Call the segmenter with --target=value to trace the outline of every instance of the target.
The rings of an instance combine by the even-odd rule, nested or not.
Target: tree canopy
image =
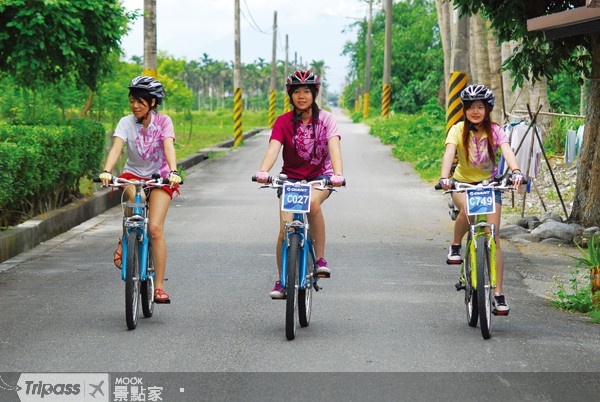
[[[511,0],[507,1],[491,0],[453,0],[454,4],[462,15],[472,15],[480,12],[484,18],[490,21],[492,28],[501,42],[516,40],[520,42],[519,48],[503,63],[512,73],[515,79],[515,84],[521,86],[524,80],[531,78],[533,82],[541,77],[551,78],[565,69],[578,70],[588,77],[590,73],[590,55],[593,50],[590,35],[580,35],[554,39],[547,39],[541,31],[528,32],[527,27],[527,20],[533,18],[571,9],[585,5],[585,0],[574,0],[570,1],[560,0]]]
[[[127,24],[136,14],[127,12],[118,0],[77,0],[5,0],[0,3],[0,71],[11,75],[20,86],[33,88],[41,82],[57,82],[69,75],[73,76],[78,86],[96,89],[100,77],[111,69],[109,54],[120,52],[120,40],[127,31]]]

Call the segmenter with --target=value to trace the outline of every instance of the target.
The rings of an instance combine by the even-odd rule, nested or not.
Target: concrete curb
[[[60,209],[39,215],[13,228],[0,232],[0,263],[5,261],[21,253],[25,252],[50,239],[69,230],[74,227],[120,204],[120,195],[105,188],[99,190],[94,194],[71,203]],[[201,151],[178,162],[178,166],[186,169],[201,163],[209,158],[212,151],[209,149]],[[234,139],[217,144],[214,148],[233,148]],[[258,128],[243,134],[243,139],[249,138],[266,129]]]

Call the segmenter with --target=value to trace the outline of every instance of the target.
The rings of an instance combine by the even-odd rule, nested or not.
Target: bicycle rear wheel
[[[492,292],[490,280],[490,274],[489,255],[486,238],[483,236],[477,237],[477,293],[481,333],[484,339],[489,339],[491,335],[492,297]]]
[[[478,310],[477,293],[475,289],[473,289],[471,278],[472,272],[472,262],[470,252],[469,250],[471,245],[472,240],[468,238],[465,256],[463,263],[465,282],[465,302],[467,321],[468,325],[472,327],[476,327],[478,319]]]
[[[305,288],[299,289],[298,292],[298,306],[299,322],[301,327],[307,327],[310,321],[312,304],[313,283],[315,276],[315,263],[312,250],[309,250],[306,264],[307,270],[307,279]]]
[[[289,237],[289,247],[287,255],[286,299],[286,338],[289,340],[294,340],[296,333],[296,315],[298,307],[298,298],[299,278],[298,278],[300,258],[300,236],[297,234],[291,234]]]
[[[128,329],[131,330],[135,329],[137,325],[139,313],[139,302],[140,288],[139,275],[140,271],[139,262],[139,244],[136,231],[132,230],[128,235],[127,240],[127,251],[125,289],[125,304],[126,320]]]
[[[154,291],[154,264],[152,254],[152,250],[151,243],[149,243],[148,248],[147,265],[146,272],[147,276],[146,280],[141,282],[140,291],[141,295],[142,309],[143,314],[145,318],[149,318],[153,315],[154,303],[153,295]]]

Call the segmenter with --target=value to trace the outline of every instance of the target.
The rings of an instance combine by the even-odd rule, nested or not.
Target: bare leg
[[[164,235],[164,227],[166,216],[171,200],[171,198],[167,192],[159,189],[152,190],[150,198],[149,221],[149,233],[151,237],[152,245],[152,254],[155,266],[155,289],[164,289],[164,282],[167,258],[167,252],[166,243]]]

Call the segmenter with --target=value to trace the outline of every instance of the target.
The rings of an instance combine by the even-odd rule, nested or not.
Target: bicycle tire
[[[154,269],[154,263],[152,255],[152,251],[151,242],[148,245],[148,252],[146,274],[146,280],[142,281],[140,286],[140,290],[142,306],[142,313],[145,318],[149,318],[153,315],[154,305],[154,297],[153,299],[154,287],[153,275]]]
[[[489,255],[486,238],[483,236],[477,237],[477,293],[479,313],[479,323],[482,336],[485,339],[490,339],[491,335],[492,298],[492,292],[490,280],[489,259]]]
[[[286,331],[286,338],[289,340],[294,340],[296,333],[296,316],[298,308],[298,285],[299,281],[298,274],[299,270],[301,243],[300,235],[296,234],[291,234],[289,237],[289,248],[287,254],[287,266],[286,289],[286,323],[285,327]]]
[[[299,322],[301,327],[306,327],[309,325],[311,316],[313,287],[315,278],[315,263],[313,250],[309,250],[306,264],[307,270],[307,275],[306,286],[298,290],[298,312]]]
[[[477,327],[478,317],[479,319],[477,293],[473,288],[471,279],[472,271],[472,266],[470,250],[472,239],[468,238],[465,256],[463,264],[465,280],[465,302],[467,322],[470,327]]]
[[[140,270],[139,263],[139,244],[136,231],[132,230],[127,237],[127,260],[126,267],[125,290],[125,303],[126,321],[128,329],[132,330],[136,328],[138,322],[139,312],[139,301],[140,289],[139,274]]]

